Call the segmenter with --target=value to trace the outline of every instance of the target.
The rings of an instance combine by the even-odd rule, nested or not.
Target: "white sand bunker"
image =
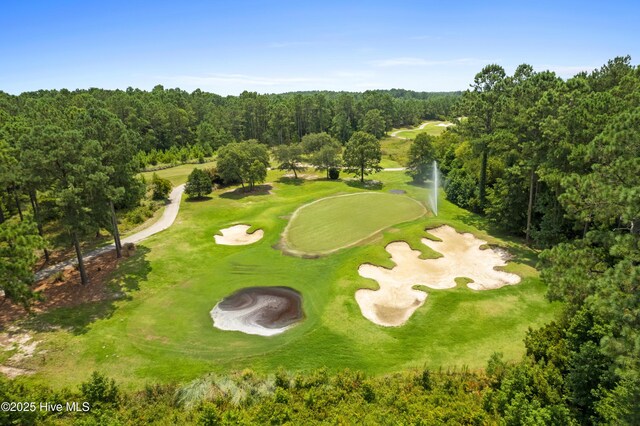
[[[295,325],[305,317],[302,308],[302,296],[294,289],[287,287],[248,287],[240,290],[225,298],[216,305],[210,313],[215,327],[222,330],[239,331],[249,334],[269,336],[284,332]]]
[[[214,237],[216,244],[227,245],[246,245],[254,243],[263,238],[264,234],[263,230],[259,229],[250,234],[246,231],[251,227],[248,225],[235,225],[228,228],[222,229],[220,231],[223,235],[215,235]]]
[[[453,123],[440,123],[436,125],[439,127],[446,127],[453,126]]]
[[[389,269],[365,263],[359,267],[359,275],[376,280],[379,284],[380,290],[361,289],[356,292],[355,296],[364,316],[374,323],[385,326],[399,326],[408,320],[418,307],[423,305],[427,297],[427,293],[411,288],[419,284],[434,289],[448,289],[456,286],[455,278],[462,277],[474,280],[466,285],[473,290],[488,290],[519,283],[521,278],[517,275],[494,269],[507,264],[500,254],[490,249],[480,250],[486,242],[469,233],[461,234],[447,225],[428,231],[442,241],[438,242],[423,238],[421,242],[443,256],[436,259],[419,259],[420,251],[414,250],[405,242],[395,242],[387,245],[386,249],[391,255],[396,267]]]

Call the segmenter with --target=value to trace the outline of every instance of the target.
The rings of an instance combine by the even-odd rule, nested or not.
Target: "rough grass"
[[[268,181],[275,183],[271,194],[249,195],[235,199],[221,196],[217,191],[206,202],[184,202],[174,226],[146,240],[133,257],[121,266],[113,280],[126,296],[110,304],[108,310],[82,307],[43,319],[33,337],[41,342],[35,356],[23,366],[39,372],[26,380],[46,382],[58,387],[76,385],[98,369],[129,388],[138,388],[149,382],[189,381],[211,371],[221,373],[248,368],[269,373],[281,366],[290,371],[309,370],[324,366],[333,372],[347,367],[379,375],[411,367],[483,366],[494,351],[503,352],[507,359],[517,359],[524,351],[522,340],[528,327],[548,322],[559,307],[544,300],[545,289],[533,267],[536,256],[517,241],[488,236],[484,220],[441,200],[440,217],[426,216],[390,227],[363,243],[314,260],[287,256],[275,248],[293,211],[306,203],[333,195],[363,191],[342,181],[313,180],[294,184],[280,179],[282,172],[269,171]],[[461,231],[469,231],[491,243],[506,246],[518,257],[507,267],[517,269],[524,279],[521,284],[478,293],[460,285],[452,290],[431,290],[425,303],[402,328],[385,328],[369,322],[361,314],[354,297],[357,288],[375,288],[377,283],[358,276],[357,268],[363,261],[393,267],[384,246],[391,241],[404,240],[428,257],[435,255],[419,242],[426,229],[447,223]],[[268,338],[214,329],[209,312],[220,299],[243,287],[260,285],[290,286],[302,293],[306,319],[285,333]],[[232,223],[246,223],[264,230],[265,238],[249,246],[223,246],[214,244],[213,234]],[[410,184],[404,172],[382,172],[371,177],[383,182],[381,191],[404,189],[408,197],[426,201],[428,189]]]
[[[312,202],[297,209],[284,232],[283,239],[287,249],[293,252],[310,255],[330,253],[344,247],[348,247],[373,236],[378,232],[392,225],[416,219],[424,214],[426,210],[424,206],[413,199],[405,196],[385,193],[366,192],[329,197]]]
[[[381,163],[382,167],[386,168],[399,167],[405,167],[408,159],[408,152],[411,142],[410,140],[401,139],[393,137],[386,137],[380,140],[383,159]]]

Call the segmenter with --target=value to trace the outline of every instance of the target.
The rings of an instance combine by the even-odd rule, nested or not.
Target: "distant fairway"
[[[447,127],[442,125],[448,122],[436,120],[426,121],[419,127],[407,129],[394,129],[391,133],[391,135],[400,138],[411,139],[415,139],[416,136],[421,133],[425,133],[432,136],[437,136],[441,134],[445,131]]]
[[[144,177],[148,183],[150,182],[154,173],[156,173],[159,177],[167,179],[171,182],[174,187],[184,183],[186,183],[188,176],[194,168],[200,169],[209,168],[215,166],[215,161],[205,163],[191,164],[191,163],[159,170],[156,171],[142,172],[139,175]]]
[[[406,196],[383,193],[366,192],[325,198],[300,207],[294,214],[284,233],[285,249],[302,254],[323,254],[356,244],[379,231],[396,224],[416,219],[425,213],[425,208],[416,201]]]

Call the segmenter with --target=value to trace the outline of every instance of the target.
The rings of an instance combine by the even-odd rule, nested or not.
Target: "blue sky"
[[[635,65],[640,58],[640,33],[637,22],[640,12],[640,1],[607,2],[521,1],[506,2],[428,1],[358,2],[336,1],[134,1],[24,1],[2,0],[0,18],[0,90],[13,94],[41,89],[101,87],[111,89],[132,87],[150,89],[157,84],[191,91],[199,88],[224,95],[237,94],[244,90],[272,93],[300,90],[351,90],[400,88],[430,91],[465,90],[482,66],[496,62],[511,73],[519,63],[530,63],[536,70],[550,69],[565,77],[601,66],[615,56],[630,54]]]

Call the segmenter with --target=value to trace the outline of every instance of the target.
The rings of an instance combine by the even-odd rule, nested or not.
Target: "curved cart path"
[[[170,227],[176,219],[179,210],[181,197],[184,191],[185,184],[182,184],[174,188],[169,196],[168,202],[162,215],[157,221],[150,226],[136,233],[121,239],[121,244],[132,243],[137,243],[149,237]],[[35,280],[37,281],[47,277],[71,265],[77,264],[77,259],[74,257],[68,260],[42,269],[35,274]],[[87,260],[107,252],[115,249],[115,242],[106,246],[98,248],[84,254],[83,259]]]

